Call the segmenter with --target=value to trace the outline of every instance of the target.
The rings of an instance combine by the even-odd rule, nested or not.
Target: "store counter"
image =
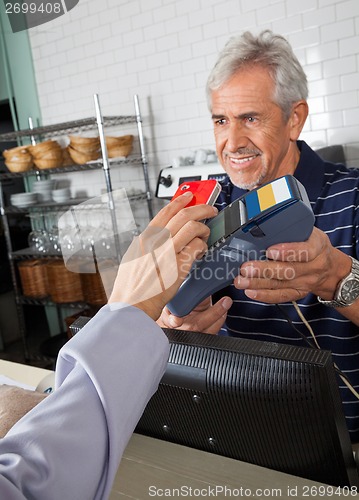
[[[249,497],[253,499],[276,498],[286,499],[327,497],[334,496],[333,487],[249,464],[217,455],[137,434],[134,433],[126,449],[115,479],[110,500],[120,500],[127,498],[143,500],[149,498],[244,498]],[[46,376],[50,373],[48,370],[0,360],[0,374],[34,387]],[[342,498],[337,492],[336,498]],[[349,494],[351,499],[356,495]]]

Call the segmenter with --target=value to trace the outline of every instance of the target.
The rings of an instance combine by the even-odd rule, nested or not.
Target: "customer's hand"
[[[297,300],[303,298],[310,292],[327,300],[333,299],[338,282],[350,272],[351,262],[347,255],[332,246],[327,235],[315,226],[312,233],[307,242],[297,243],[286,243],[270,247],[266,253],[268,260],[246,262],[241,267],[240,274],[234,281],[235,288],[242,289],[249,298],[268,303],[278,303]]]
[[[188,193],[177,198],[166,206],[157,214],[143,233],[132,242],[121,262],[110,299],[109,303],[120,302],[137,306],[143,310],[154,319],[158,319],[164,306],[170,301],[187,275],[195,259],[203,255],[207,249],[207,241],[209,234],[209,228],[201,220],[213,217],[218,213],[217,209],[208,205],[199,205],[185,208],[191,199],[193,193]]]

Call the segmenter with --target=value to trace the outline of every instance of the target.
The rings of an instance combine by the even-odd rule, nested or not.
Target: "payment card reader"
[[[167,305],[172,314],[182,317],[188,314],[203,300],[217,291],[232,283],[234,279],[239,273],[242,263],[251,260],[265,260],[266,249],[275,244],[290,242],[299,242],[307,240],[312,231],[314,223],[314,215],[306,192],[303,186],[292,175],[286,175],[247,193],[230,204],[215,217],[207,222],[210,229],[210,235],[208,241],[208,250],[202,259],[195,261],[189,274],[175,296]]]

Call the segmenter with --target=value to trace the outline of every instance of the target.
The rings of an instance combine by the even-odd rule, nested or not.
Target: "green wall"
[[[14,33],[12,32],[9,20],[5,12],[5,7],[4,2],[0,2],[0,47],[1,51],[0,60],[0,99],[7,99],[11,97],[15,98],[18,120],[17,124],[13,115],[15,129],[21,129],[28,128],[28,118],[32,117],[34,125],[41,124],[41,117],[31,50],[28,34],[27,30]]]
[[[7,100],[9,98],[8,87],[7,89],[5,74],[4,69],[4,65],[3,56],[4,52],[2,36],[0,36],[0,102],[3,101]]]
[[[0,1],[0,100],[10,100],[11,104],[11,97],[15,99],[16,106],[17,118],[12,109],[12,114],[15,130],[24,129],[29,129],[28,117],[32,118],[34,126],[41,125],[41,116],[30,43],[28,33],[28,31],[24,31],[13,33],[7,16],[5,10],[4,2]],[[56,307],[45,307],[50,330],[50,334],[53,335],[64,329],[59,324]],[[64,309],[60,311],[63,316],[67,316],[74,313],[73,308],[69,311]],[[29,142],[29,140],[24,140],[24,143]]]

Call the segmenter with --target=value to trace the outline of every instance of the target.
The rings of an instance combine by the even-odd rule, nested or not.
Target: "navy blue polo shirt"
[[[304,141],[298,141],[298,147],[301,153],[294,175],[305,187],[315,216],[315,225],[327,234],[333,246],[359,260],[359,169],[350,169],[343,165],[323,161]],[[276,305],[258,302],[247,298],[243,292],[230,285],[215,295],[214,301],[226,294],[233,299],[233,304],[228,313],[226,323],[219,334],[249,339],[282,343],[300,346],[307,346],[301,335],[291,328],[286,319]],[[309,294],[298,302],[301,311],[313,329],[320,347],[331,351],[336,364],[346,374],[354,388],[359,392],[359,328],[334,309],[320,304],[314,294]],[[353,442],[359,442],[359,402],[344,383],[340,381],[339,385],[348,427]],[[228,177],[222,183],[222,191],[216,204],[220,210],[247,192],[232,185]],[[292,302],[280,304],[296,327],[310,340],[311,336],[299,317]]]

